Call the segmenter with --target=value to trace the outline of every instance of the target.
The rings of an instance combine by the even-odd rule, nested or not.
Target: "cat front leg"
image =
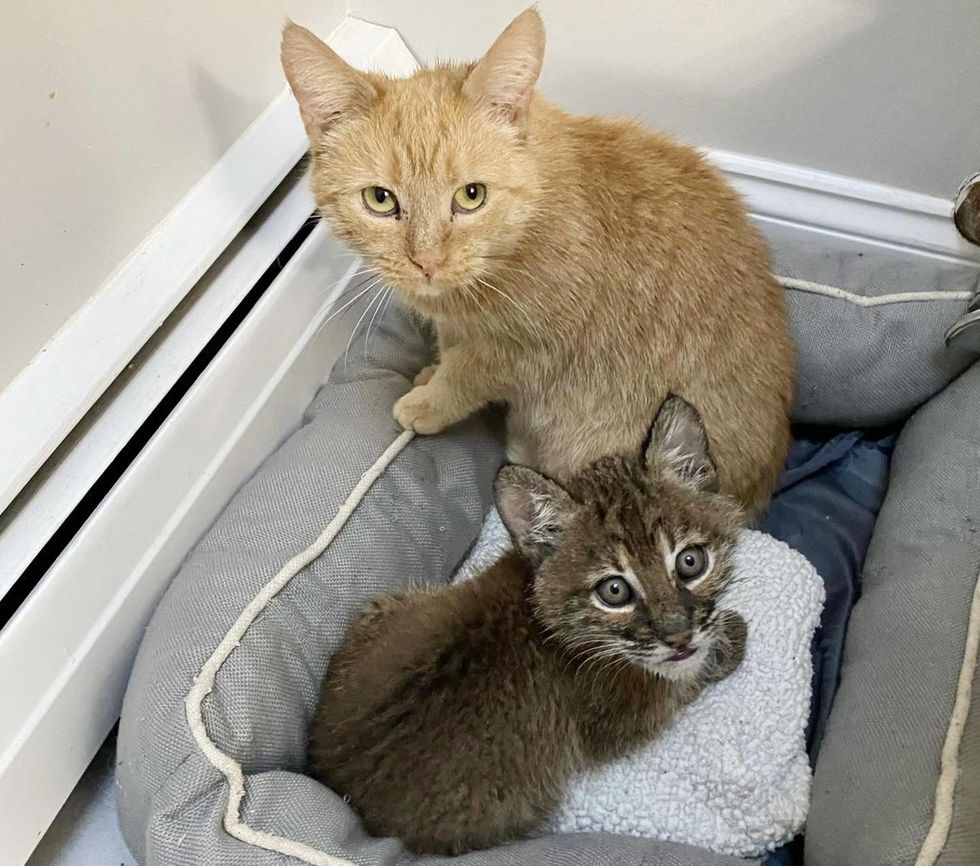
[[[439,366],[438,363],[424,367],[414,378],[413,381],[413,386],[422,386],[427,384],[431,380]]]
[[[453,348],[446,351],[438,364],[423,370],[416,378],[416,385],[395,403],[392,413],[400,425],[422,435],[432,435],[438,433],[483,407],[494,398],[484,367],[470,351]],[[418,382],[427,374],[424,382]]]
[[[443,357],[454,345],[460,343],[460,337],[448,322],[437,325],[437,336],[439,351],[439,358]],[[418,386],[426,385],[432,378],[438,368],[440,362],[437,358],[435,363],[422,368],[413,380],[413,385]]]

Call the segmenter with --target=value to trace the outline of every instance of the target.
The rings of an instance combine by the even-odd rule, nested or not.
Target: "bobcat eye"
[[[693,545],[685,548],[675,557],[675,570],[678,577],[684,581],[690,581],[699,577],[706,571],[709,561],[707,553],[701,545]]]
[[[468,213],[476,211],[484,205],[487,197],[487,191],[485,185],[480,183],[469,183],[456,190],[453,197],[452,208],[455,213]]]
[[[370,186],[362,189],[362,199],[366,208],[373,214],[381,216],[393,216],[398,214],[399,210],[398,202],[391,190],[378,186]]]
[[[603,604],[610,607],[620,607],[629,603],[633,598],[633,591],[628,582],[623,577],[610,577],[598,584],[594,590],[596,595]]]

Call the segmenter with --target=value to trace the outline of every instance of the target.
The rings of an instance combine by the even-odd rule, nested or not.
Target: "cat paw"
[[[423,435],[433,435],[442,431],[456,420],[445,413],[439,411],[431,386],[423,385],[414,388],[395,402],[393,410],[394,419],[405,429]]]
[[[427,385],[432,378],[438,367],[437,363],[425,367],[417,374],[413,380],[413,385],[417,387]]]

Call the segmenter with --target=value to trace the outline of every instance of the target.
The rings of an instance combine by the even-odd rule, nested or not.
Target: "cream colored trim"
[[[965,725],[971,708],[973,682],[975,677],[980,649],[980,577],[978,577],[972,600],[963,660],[959,676],[955,700],[941,756],[940,773],[936,788],[933,820],[914,866],[934,866],[944,849],[952,823],[956,783],[959,773],[959,753]]]
[[[240,808],[245,795],[245,778],[240,764],[221,750],[209,737],[203,717],[203,702],[213,689],[217,673],[240,643],[250,627],[281,590],[301,571],[321,555],[339,533],[371,487],[415,436],[410,430],[399,435],[363,475],[337,513],[313,544],[289,560],[249,603],[201,669],[185,701],[188,724],[196,743],[210,763],[224,775],[228,783],[229,793],[224,816],[224,828],[232,836],[248,844],[293,857],[313,866],[356,866],[349,861],[332,856],[295,840],[252,828],[241,821]]]
[[[874,296],[865,296],[836,287],[795,278],[776,276],[782,285],[788,289],[826,296],[864,307],[873,307],[901,303],[935,301],[969,301],[974,294],[969,291],[924,291],[886,294]]]

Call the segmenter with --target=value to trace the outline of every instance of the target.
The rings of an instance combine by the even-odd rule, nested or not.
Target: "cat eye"
[[[596,586],[594,592],[602,603],[610,607],[621,607],[633,600],[633,591],[628,582],[622,577],[614,576],[604,580]]]
[[[483,206],[486,201],[487,195],[486,185],[479,183],[469,183],[456,190],[453,197],[452,208],[455,213],[468,213],[476,211]]]
[[[684,581],[690,581],[699,577],[706,571],[709,561],[707,553],[701,545],[693,545],[682,549],[675,559],[675,570],[678,577]]]
[[[393,216],[398,214],[399,210],[398,202],[391,190],[378,186],[370,186],[362,189],[362,199],[367,209],[372,213],[379,216]]]

